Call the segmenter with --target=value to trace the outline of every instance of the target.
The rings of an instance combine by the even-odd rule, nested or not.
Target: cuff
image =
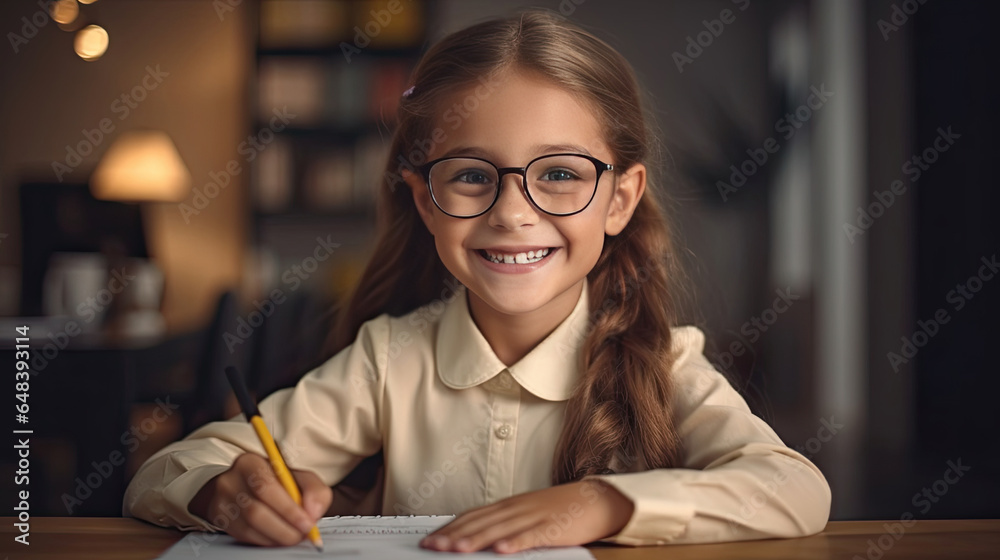
[[[623,529],[615,534],[604,538],[599,541],[631,546],[661,545],[669,543],[684,534],[690,521],[695,515],[694,505],[690,501],[680,500],[665,500],[661,498],[650,499],[649,488],[651,484],[663,484],[662,474],[647,472],[586,476],[584,480],[599,480],[617,490],[634,504],[633,514]],[[651,473],[656,477],[656,481],[648,480]]]
[[[188,505],[194,497],[208,481],[229,469],[230,465],[211,464],[189,470],[179,476],[163,489],[163,497],[167,511],[155,522],[166,525],[173,525],[184,531],[196,530],[214,532],[224,532],[223,528],[213,524],[188,510]]]

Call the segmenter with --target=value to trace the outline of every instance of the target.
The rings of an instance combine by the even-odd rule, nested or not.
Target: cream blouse
[[[303,377],[295,387],[275,392],[258,405],[290,468],[311,470],[333,487],[364,458],[384,449],[385,467],[380,509],[382,515],[457,514],[513,495],[549,487],[551,467],[567,401],[580,377],[576,362],[588,325],[587,286],[569,317],[521,360],[507,368],[496,356],[469,314],[465,289],[459,285],[435,301],[402,317],[380,316],[363,324],[354,343]],[[703,355],[704,335],[695,327],[682,327],[672,330],[675,359],[673,409],[682,446],[682,468],[645,470],[641,462],[612,465],[618,474],[596,475],[634,502],[634,513],[622,531],[603,540],[628,545],[712,542],[809,535],[821,531],[829,518],[831,491],[823,475],[808,459],[785,445],[765,422],[751,413],[744,400]],[[185,530],[221,531],[220,527],[188,511],[187,505],[204,484],[230,467],[237,456],[247,451],[265,454],[252,428],[241,415],[226,421],[212,422],[154,454],[139,470],[126,491],[122,514]]]

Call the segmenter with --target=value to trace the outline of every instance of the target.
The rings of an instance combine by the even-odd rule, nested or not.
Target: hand
[[[445,526],[430,534],[421,541],[422,547],[445,551],[470,552],[492,547],[497,553],[512,553],[535,547],[580,545],[607,537],[620,531],[632,516],[634,504],[614,488],[595,479],[552,487],[511,497],[489,505],[467,511]]]
[[[255,453],[245,453],[237,458],[231,468],[207,482],[191,501],[188,507],[189,511],[217,525],[239,541],[264,546],[292,546],[302,541],[315,523],[328,509],[332,501],[332,489],[311,471],[290,470],[302,494],[303,505],[299,507],[280,483],[267,459]]]

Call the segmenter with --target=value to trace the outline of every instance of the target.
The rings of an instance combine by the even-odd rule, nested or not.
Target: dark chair
[[[304,292],[290,293],[284,302],[276,305],[270,315],[254,333],[254,353],[248,373],[248,382],[256,391],[259,399],[279,389],[294,386],[304,374],[323,363],[322,347],[329,328],[326,310],[330,305],[327,301]]]
[[[243,368],[250,340],[239,344],[232,343],[227,347],[226,334],[237,336],[237,320],[240,311],[236,294],[229,290],[220,295],[212,320],[204,334],[204,341],[197,369],[194,391],[183,400],[184,420],[184,436],[188,435],[195,429],[209,422],[225,419],[225,405],[229,397],[231,390],[224,374],[225,367],[231,365]]]

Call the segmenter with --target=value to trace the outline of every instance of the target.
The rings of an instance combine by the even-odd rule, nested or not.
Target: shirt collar
[[[548,336],[518,362],[508,367],[501,362],[475,324],[469,312],[465,290],[448,304],[441,318],[436,345],[437,367],[438,375],[446,386],[457,389],[465,389],[484,383],[506,369],[523,388],[540,398],[552,401],[563,401],[570,397],[580,377],[579,364],[580,349],[586,336],[588,310],[587,283],[585,279],[581,295],[570,315]]]

